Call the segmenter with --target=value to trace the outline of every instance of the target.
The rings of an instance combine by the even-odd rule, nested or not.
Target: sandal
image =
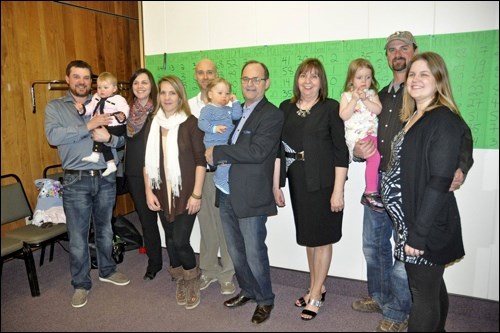
[[[311,310],[305,309],[301,311],[301,319],[307,321],[314,319],[318,313]],[[317,308],[318,310],[316,311],[319,311],[319,308],[323,305],[323,301],[313,300],[315,299],[310,299],[308,303],[308,304],[313,306]],[[304,317],[304,315],[308,316],[310,317]]]
[[[307,303],[304,298],[304,297],[301,297],[295,301],[294,305],[297,307],[304,307],[308,304]],[[306,294],[305,296],[309,295],[310,294],[310,290],[308,289],[306,290]]]
[[[306,295],[303,297],[301,297],[295,301],[294,305],[297,307],[305,307],[307,304],[307,302],[304,297],[310,294],[310,290],[309,289],[306,291]],[[319,301],[323,302],[325,301],[326,293],[326,291],[321,294],[321,300]]]

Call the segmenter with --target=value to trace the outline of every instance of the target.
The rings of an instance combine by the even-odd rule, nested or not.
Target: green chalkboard
[[[209,58],[215,61],[220,75],[232,83],[233,91],[241,100],[240,77],[242,65],[248,60],[254,59],[264,62],[270,70],[271,85],[265,96],[276,105],[292,96],[293,79],[296,68],[305,58],[314,57],[320,59],[325,67],[329,82],[329,97],[339,100],[345,79],[348,65],[352,59],[361,57],[369,59],[374,65],[376,76],[381,88],[389,83],[392,78],[392,74],[388,67],[384,50],[385,38],[353,40],[278,45],[154,55],[146,56],[146,67],[151,70],[157,80],[164,75],[176,74],[185,84],[188,96],[192,97],[199,92],[194,76],[194,67],[201,58]],[[489,31],[425,36],[415,36],[420,52],[431,50],[440,54],[446,61],[450,74],[454,95],[463,117],[472,129],[475,149],[498,149],[499,109],[499,49],[498,30]]]

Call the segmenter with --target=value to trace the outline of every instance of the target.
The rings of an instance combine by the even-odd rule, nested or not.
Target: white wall
[[[415,35],[433,35],[499,29],[498,2],[491,1],[471,2],[418,1],[401,3],[370,1],[350,2],[346,1],[326,2],[305,1],[295,2],[258,2],[254,1],[236,2],[185,2],[170,1],[166,2],[143,2],[143,11],[145,55],[265,45],[374,38],[382,38],[398,30],[409,30]],[[462,261],[446,269],[445,277],[449,293],[499,300],[499,197],[499,157],[498,150],[476,149],[474,153],[475,163],[464,185],[456,194],[461,213],[466,256]],[[342,240],[334,246],[334,255],[329,275],[366,280],[366,268],[361,248],[362,220],[362,207],[359,202],[364,187],[363,164],[351,163],[349,171],[349,180],[345,188],[346,202]],[[307,261],[304,247],[297,246],[289,196],[287,206],[279,210],[279,214],[268,221],[268,243],[271,266],[307,271]],[[191,241],[195,251],[199,251],[199,227],[195,225]]]

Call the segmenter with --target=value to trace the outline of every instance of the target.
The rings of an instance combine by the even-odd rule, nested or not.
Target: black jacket
[[[465,123],[455,114],[445,107],[440,107],[424,114],[410,129],[405,135],[401,153],[401,179],[402,201],[405,223],[408,229],[408,237],[407,244],[414,248],[424,250],[424,257],[433,263],[445,265],[465,255],[461,231],[461,222],[457,204],[454,193],[449,191],[455,172],[459,166],[461,145],[467,130]]]

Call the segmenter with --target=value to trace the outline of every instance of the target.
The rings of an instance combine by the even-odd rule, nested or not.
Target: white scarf
[[[145,157],[145,164],[147,175],[148,173],[151,188],[155,189],[159,189],[162,182],[160,172],[160,158],[161,136],[160,127],[168,130],[167,137],[167,153],[165,170],[168,178],[167,180],[171,185],[174,196],[179,197],[182,186],[182,182],[179,162],[178,141],[178,131],[179,125],[187,119],[187,115],[183,112],[176,112],[167,119],[161,107],[153,119],[147,142]]]

